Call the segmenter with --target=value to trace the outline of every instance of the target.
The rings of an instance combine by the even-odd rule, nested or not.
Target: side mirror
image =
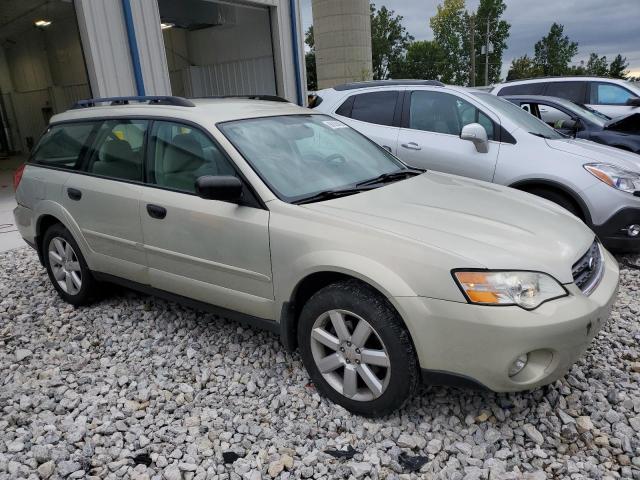
[[[475,145],[476,149],[479,153],[488,153],[489,149],[488,138],[487,133],[484,127],[477,123],[470,123],[472,124],[465,125],[462,129],[460,136],[461,139],[471,141]]]
[[[640,107],[640,97],[631,97],[626,101],[626,105],[628,106],[635,107]]]
[[[242,196],[242,184],[241,180],[234,176],[201,176],[196,180],[195,185],[196,192],[202,199],[236,202],[240,200]]]

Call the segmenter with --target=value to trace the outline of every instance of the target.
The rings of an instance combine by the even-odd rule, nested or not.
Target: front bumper
[[[627,207],[620,210],[601,225],[593,225],[592,228],[604,246],[610,250],[618,252],[636,252],[640,251],[640,235],[636,237],[629,237],[625,230],[629,225],[636,224],[640,224],[640,208]]]
[[[550,383],[563,376],[587,348],[607,319],[617,293],[619,272],[617,262],[609,253],[605,252],[605,269],[602,280],[590,296],[586,296],[574,285],[566,285],[570,296],[545,303],[533,311],[527,311],[515,306],[496,307],[475,305],[421,297],[404,297],[395,299],[403,311],[418,354],[421,368],[430,372],[438,372],[437,378],[445,379],[447,374],[479,384],[495,391],[516,391],[530,389]],[[508,370],[513,361],[523,353],[529,353],[529,362],[523,370],[513,377],[509,377]]]

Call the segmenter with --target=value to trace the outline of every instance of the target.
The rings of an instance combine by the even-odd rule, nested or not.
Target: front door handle
[[[401,146],[407,149],[414,150],[421,150],[421,146],[415,142],[411,142],[407,143],[401,144]]]
[[[166,217],[167,211],[165,208],[160,206],[151,204],[147,204],[146,208],[148,213],[150,217],[158,219],[163,219]]]
[[[80,190],[73,188],[67,188],[67,194],[69,198],[73,200],[78,201],[80,200],[82,196],[82,192]]]

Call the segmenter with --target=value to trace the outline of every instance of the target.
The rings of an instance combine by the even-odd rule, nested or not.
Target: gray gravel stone
[[[423,386],[401,411],[380,419],[363,419],[319,396],[296,353],[285,352],[276,336],[161,300],[119,290],[91,306],[75,308],[59,300],[32,250],[21,249],[0,255],[0,274],[12,281],[0,283],[0,480],[66,478],[153,480],[255,480],[272,478],[269,471],[275,463],[279,480],[310,478],[321,480],[339,478],[412,480],[517,479],[566,478],[572,480],[640,478],[640,399],[637,386],[640,379],[640,272],[622,267],[620,292],[608,322],[567,376],[546,387],[526,392],[507,394]],[[410,472],[403,462],[416,455],[430,458],[419,472]],[[346,451],[348,445],[357,452],[352,459],[337,459],[323,452],[330,450]],[[133,459],[143,454],[151,456],[150,466],[136,465]],[[224,464],[223,454],[237,453],[236,461]],[[640,257],[628,257],[627,261],[640,262]]]

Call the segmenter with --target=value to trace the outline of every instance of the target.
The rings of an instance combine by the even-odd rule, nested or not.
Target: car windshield
[[[561,139],[566,137],[558,132],[536,117],[527,112],[521,108],[508,101],[488,93],[478,92],[474,92],[475,95],[500,115],[504,115],[521,128],[533,135],[548,139]]]
[[[293,203],[315,196],[320,193],[357,187],[361,183],[394,172],[408,169],[405,165],[384,149],[341,122],[324,115],[284,115],[226,122],[217,124],[221,131],[238,150],[262,179],[280,199]]]
[[[555,99],[554,101],[568,110],[579,116],[584,118],[600,127],[604,127],[607,122],[610,118],[600,113],[588,108],[574,103],[568,100],[560,99]]]

